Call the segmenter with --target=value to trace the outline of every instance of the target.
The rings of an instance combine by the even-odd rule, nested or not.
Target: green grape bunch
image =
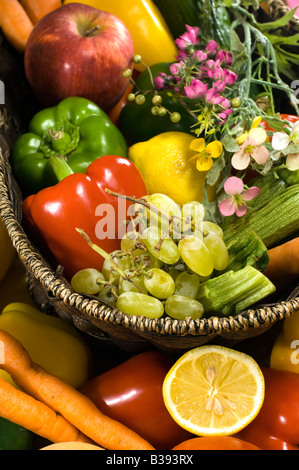
[[[139,217],[133,219],[129,229],[121,239],[120,249],[108,254],[91,242],[87,234],[78,229],[92,248],[105,259],[101,270],[87,268],[76,273],[71,280],[71,285],[76,292],[95,296],[104,302],[118,309],[125,314],[157,318],[168,316],[174,319],[183,320],[187,318],[198,319],[204,315],[204,307],[197,298],[201,283],[225,270],[229,263],[229,253],[223,238],[222,229],[213,222],[205,219],[204,205],[196,201],[191,201],[181,208],[170,197],[156,193],[140,199],[130,198]]]

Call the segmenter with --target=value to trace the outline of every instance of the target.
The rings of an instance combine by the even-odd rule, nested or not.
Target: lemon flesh
[[[231,349],[213,345],[200,347],[186,353],[172,367],[165,378],[163,385],[163,396],[165,404],[172,417],[180,426],[196,435],[206,436],[211,435],[219,436],[230,435],[239,431],[249,424],[257,415],[263,403],[265,391],[264,377],[258,365],[250,356]]]

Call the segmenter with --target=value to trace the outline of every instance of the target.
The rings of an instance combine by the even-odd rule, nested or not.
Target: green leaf
[[[228,134],[226,134],[221,141],[225,150],[231,153],[234,153],[238,151],[239,150],[239,146],[234,138]]]
[[[216,184],[219,179],[219,178],[226,163],[225,158],[222,156],[213,161],[213,165],[211,169],[209,170],[206,178],[207,184],[211,185],[212,186]]]
[[[265,36],[269,39],[273,46],[276,45],[284,45],[291,46],[289,45],[298,46],[299,44],[299,33],[295,34],[291,36],[287,36],[287,37],[270,34],[266,33]]]
[[[237,33],[233,30],[231,30],[230,35],[230,52],[232,53],[233,57],[233,66],[235,70],[239,70],[244,63],[248,60],[248,56],[247,51],[245,45],[241,42],[239,37]]]
[[[265,37],[271,42],[274,49],[278,68],[280,74],[283,74],[291,80],[297,79],[297,74],[292,68],[292,64],[297,67],[299,62],[299,55],[286,49],[285,46],[292,46],[299,47],[299,33],[288,37],[279,36],[272,34],[264,33]]]
[[[260,31],[265,32],[276,29],[281,28],[288,25],[288,24],[295,14],[297,9],[296,7],[276,21],[265,23],[259,23],[257,22],[256,24],[260,30]]]
[[[248,10],[250,8],[248,7],[252,7],[255,11],[256,10],[258,9],[260,5],[259,4],[259,0],[244,0],[240,2],[243,7]]]
[[[299,153],[299,145],[297,144],[291,144],[286,147],[286,148],[282,150],[282,153],[286,156],[290,154],[294,154]]]

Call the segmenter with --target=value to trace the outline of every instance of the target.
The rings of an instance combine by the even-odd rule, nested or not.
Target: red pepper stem
[[[62,156],[56,155],[58,156],[52,156],[49,158],[49,162],[59,182],[65,178],[70,175],[74,173],[63,156]]]

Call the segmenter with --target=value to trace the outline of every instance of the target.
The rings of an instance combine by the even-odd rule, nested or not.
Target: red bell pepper
[[[162,392],[163,381],[173,362],[170,358],[159,351],[147,351],[136,355],[113,368],[91,379],[81,387],[80,391],[91,399],[100,410],[108,416],[119,421],[145,438],[158,450],[167,450],[181,442],[192,437],[192,434],[185,430],[176,423],[170,415],[164,404]]]
[[[108,253],[120,248],[121,230],[124,230],[123,222],[127,217],[127,210],[130,204],[117,198],[106,193],[106,188],[123,195],[141,197],[147,194],[146,186],[139,171],[133,163],[125,158],[112,155],[108,155],[98,159],[89,165],[85,174],[78,173],[66,174],[69,170],[65,162],[61,162],[62,167],[57,170],[57,177],[62,168],[59,184],[43,189],[36,194],[25,199],[23,205],[23,217],[25,226],[39,246],[45,248],[52,256],[55,263],[63,267],[65,276],[70,279],[78,270],[85,268],[92,268],[101,269],[104,259],[96,253],[76,230],[76,228],[83,229],[92,241]]]
[[[239,438],[250,442],[263,450],[299,450],[299,374],[287,371],[282,371],[263,367],[261,368],[265,378],[265,397],[264,402],[260,411],[256,418],[245,428],[236,435]]]

